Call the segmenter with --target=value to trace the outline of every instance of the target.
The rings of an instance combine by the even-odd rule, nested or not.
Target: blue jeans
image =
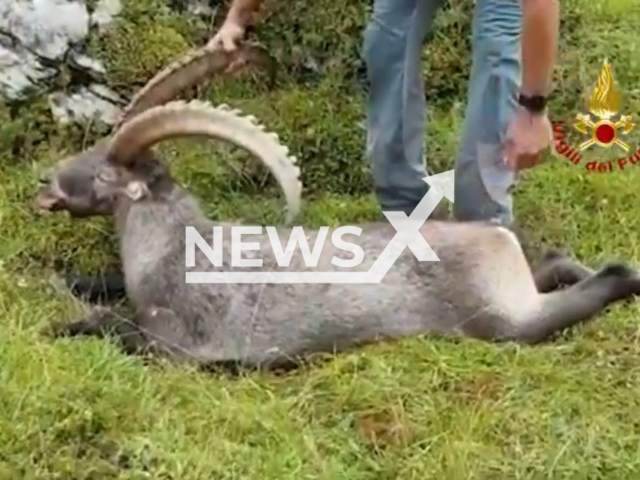
[[[370,84],[370,93],[367,105],[367,157],[371,163],[376,192],[383,210],[401,210],[409,214],[430,188],[422,179],[427,175],[424,158],[424,133],[426,106],[421,71],[421,53],[424,39],[441,4],[441,0],[374,0],[374,11],[365,32],[364,53]],[[510,189],[515,182],[515,174],[500,163],[500,144],[515,109],[521,74],[520,34],[522,13],[519,0],[477,0],[473,19],[472,62],[464,125],[455,165],[455,198],[453,213],[457,220],[492,220],[507,225],[512,221],[512,203]]]

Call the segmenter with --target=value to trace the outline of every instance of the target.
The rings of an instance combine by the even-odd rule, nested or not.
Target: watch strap
[[[541,113],[545,110],[547,103],[547,97],[540,95],[527,96],[529,95],[520,94],[518,98],[518,104],[520,105],[530,112],[535,114]]]

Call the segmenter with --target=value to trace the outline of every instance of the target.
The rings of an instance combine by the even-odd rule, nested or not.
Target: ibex
[[[133,318],[125,319],[101,307],[79,321],[60,327],[56,336],[116,334],[130,353],[151,349],[178,360],[190,360],[202,365],[236,364],[248,367],[287,367],[314,353],[333,353],[375,341],[432,333],[494,341],[541,342],[560,331],[591,319],[611,304],[640,295],[640,276],[625,263],[609,263],[596,272],[560,253],[549,252],[535,269],[530,267],[514,234],[506,228],[485,222],[425,222],[420,231],[441,261],[421,262],[406,248],[381,282],[377,284],[185,284],[185,227],[192,226],[211,244],[215,223],[204,216],[196,200],[173,180],[166,166],[149,150],[160,141],[181,136],[196,135],[225,140],[252,153],[269,168],[279,182],[287,201],[289,222],[296,217],[300,204],[301,186],[293,158],[275,136],[238,111],[197,102],[172,102],[162,105],[152,99],[120,125],[114,136],[59,164],[36,198],[40,209],[66,211],[72,216],[113,215],[118,236],[127,296],[134,308]],[[365,260],[352,270],[366,271],[396,232],[387,222],[363,224],[359,243],[365,253]],[[327,244],[316,267],[307,267],[297,248],[288,267],[278,270],[327,272],[339,270],[329,260],[340,251]],[[229,235],[225,231],[223,267],[214,268],[202,252],[196,251],[196,270],[227,271],[230,250]],[[274,270],[276,263],[268,236],[256,236],[265,270]],[[188,61],[173,72],[169,69],[157,87],[191,75]],[[209,60],[221,60],[208,74],[221,70],[229,59],[218,52],[208,52]],[[310,245],[314,244],[318,231],[306,235]],[[282,228],[280,238],[287,238],[288,228]]]

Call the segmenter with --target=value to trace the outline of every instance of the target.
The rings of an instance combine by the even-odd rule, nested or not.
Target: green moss
[[[9,109],[6,105],[0,104],[0,158],[3,164],[11,154],[12,149],[15,136],[17,132],[15,125],[11,120]]]
[[[103,35],[92,38],[90,46],[91,53],[104,61],[108,72],[108,82],[113,86],[132,93],[132,88],[140,86],[169,63],[183,55],[190,49],[202,43],[202,39],[206,36],[207,26],[200,18],[186,14],[178,14],[169,9],[166,3],[161,0],[124,0],[123,9],[111,28],[107,29]]]
[[[330,72],[351,78],[362,66],[361,57],[363,28],[372,4],[367,0],[350,0],[339,2],[331,0],[320,0],[311,4],[302,1],[290,2],[279,0],[273,0],[265,2],[263,19],[256,26],[256,38],[268,45],[282,62],[286,63],[290,72],[294,74],[300,73],[303,61],[310,57],[321,65],[324,74]]]
[[[43,97],[34,97],[28,101],[9,104],[0,104],[0,161],[4,164],[21,163],[36,158],[43,150],[48,150],[51,146],[69,142],[76,138],[73,134],[73,129],[57,124],[52,115],[47,99]]]
[[[461,0],[450,0],[445,2],[441,10],[435,18],[432,29],[428,36],[422,56],[425,94],[430,105],[448,108],[458,99],[466,95],[467,87],[471,64],[471,20],[474,8],[472,2]]]
[[[127,86],[143,84],[165,66],[172,61],[184,54],[189,48],[189,44],[182,35],[171,28],[144,17],[137,22],[119,22],[103,41],[104,54],[108,71],[108,80],[112,86]]]

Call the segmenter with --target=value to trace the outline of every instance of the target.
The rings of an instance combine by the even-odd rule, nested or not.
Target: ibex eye
[[[38,182],[41,186],[50,184],[54,176],[55,172],[54,168],[50,167],[41,172],[38,179]]]
[[[104,182],[112,182],[115,180],[115,176],[112,171],[105,170],[99,172],[96,177],[99,181]]]

